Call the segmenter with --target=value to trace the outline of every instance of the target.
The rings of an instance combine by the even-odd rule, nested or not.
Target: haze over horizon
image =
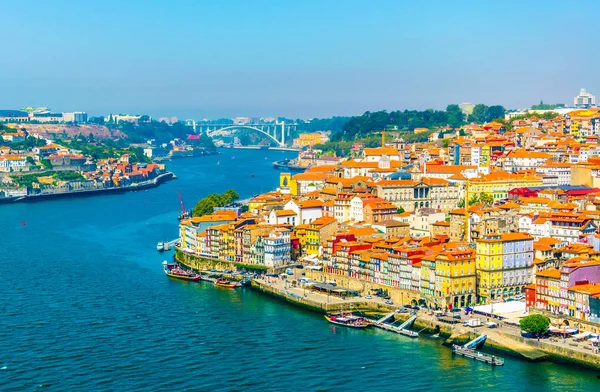
[[[26,106],[46,106],[58,111],[86,110],[91,116],[118,112],[201,119],[240,116],[280,116],[300,118],[358,115],[368,110],[444,109],[447,104],[467,102],[503,105],[507,108],[524,108],[540,102],[570,104],[581,88],[600,96],[600,80],[592,66],[600,63],[600,52],[589,45],[600,10],[600,2],[578,1],[575,6],[556,1],[453,2],[435,1],[412,2],[386,1],[277,2],[258,0],[145,2],[140,0],[91,2],[33,0],[28,2],[3,1],[3,53],[0,59],[0,109],[16,109]]]

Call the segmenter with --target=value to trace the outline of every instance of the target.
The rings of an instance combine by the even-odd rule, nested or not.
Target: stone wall
[[[352,311],[356,312],[385,314],[390,312],[391,308],[387,306],[379,304],[364,302],[325,303],[315,301],[296,295],[283,292],[273,287],[254,280],[252,282],[252,288],[270,296],[280,299],[296,306],[320,313],[325,313],[342,311]]]
[[[374,283],[368,282],[350,277],[327,273],[322,271],[317,271],[306,269],[306,277],[319,282],[328,281],[336,281],[337,286],[351,290],[355,290],[364,295],[370,294],[372,289],[379,289],[386,290],[390,296],[392,301],[398,304],[410,304],[413,300],[418,303],[420,297],[419,293]]]
[[[578,328],[582,331],[585,331],[593,333],[600,333],[600,324],[592,322],[581,320],[574,317],[564,315],[560,315],[556,314],[540,309],[531,307],[529,312],[543,315],[549,318],[552,325],[567,325],[566,320],[569,326],[573,327]]]

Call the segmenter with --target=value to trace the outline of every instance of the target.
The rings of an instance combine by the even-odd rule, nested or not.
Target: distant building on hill
[[[582,88],[579,94],[574,99],[574,106],[580,108],[587,108],[595,105],[596,101],[595,96],[587,92],[585,88]]]

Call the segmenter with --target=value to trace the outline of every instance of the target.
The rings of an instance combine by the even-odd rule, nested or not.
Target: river
[[[289,306],[248,289],[222,290],[208,284],[173,281],[165,277],[160,264],[167,256],[155,251],[156,242],[177,237],[178,189],[189,207],[206,194],[235,188],[243,198],[277,187],[279,173],[271,168],[272,161],[292,157],[292,153],[276,151],[228,150],[221,155],[175,160],[167,164],[179,179],[145,191],[0,206],[0,236],[2,240],[0,301],[0,390],[92,390],[96,391],[215,390],[248,391],[271,390],[381,390],[538,391],[593,390],[600,386],[595,372],[553,363],[534,364],[507,357],[505,366],[497,368],[452,356],[448,348],[439,346],[441,341],[424,337],[414,340],[379,330],[358,331],[332,326],[319,315]]]

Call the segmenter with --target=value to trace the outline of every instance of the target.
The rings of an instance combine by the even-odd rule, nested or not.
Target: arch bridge
[[[249,129],[255,131],[264,135],[281,147],[285,147],[286,139],[290,134],[290,130],[295,130],[297,124],[286,124],[283,122],[269,123],[265,124],[259,123],[231,124],[222,124],[208,123],[204,124],[200,123],[196,125],[196,130],[199,132],[205,132],[210,138],[218,135],[223,134],[227,131],[235,129]]]

